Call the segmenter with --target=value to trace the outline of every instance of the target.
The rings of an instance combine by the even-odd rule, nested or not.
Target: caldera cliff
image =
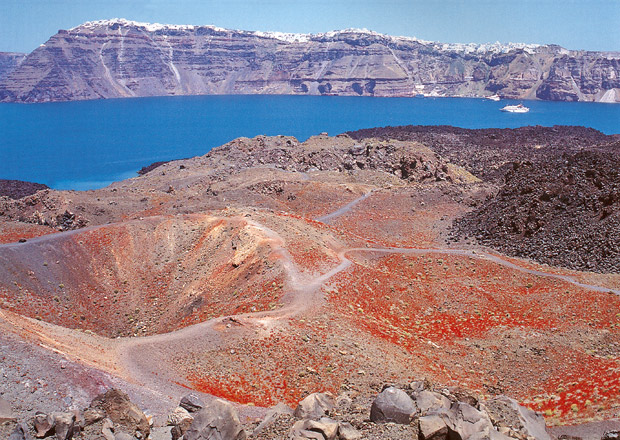
[[[482,97],[497,93],[504,98],[573,101],[620,102],[620,53],[569,51],[556,45],[496,44],[485,45],[437,43],[406,37],[395,37],[364,30],[348,30],[309,35],[231,30],[208,26],[157,25],[114,19],[86,23],[69,30],[61,30],[0,80],[0,102],[37,102],[149,96],[223,94],[357,95],[386,97],[423,95],[439,96]]]

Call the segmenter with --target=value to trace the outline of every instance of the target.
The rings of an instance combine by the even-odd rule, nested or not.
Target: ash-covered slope
[[[573,101],[620,101],[620,53],[572,52],[555,45],[544,46],[519,44],[501,45],[445,44],[404,37],[392,37],[364,30],[346,30],[313,35],[239,31],[207,26],[156,25],[116,19],[86,23],[70,30],[62,30],[28,56],[24,62],[0,83],[0,100],[11,102],[36,102],[144,96],[216,94],[284,94],[394,96],[412,96],[421,93],[437,96],[485,96],[496,93],[508,98],[533,98]]]

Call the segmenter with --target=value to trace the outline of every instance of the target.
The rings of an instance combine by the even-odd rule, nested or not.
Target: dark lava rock
[[[358,140],[371,137],[386,140],[418,141],[455,165],[462,166],[477,177],[486,181],[502,181],[507,167],[516,161],[544,159],[550,156],[560,155],[565,152],[576,152],[582,149],[612,143],[618,141],[618,136],[606,135],[592,128],[572,126],[557,126],[551,127],[531,126],[512,129],[467,129],[449,126],[401,126],[365,129],[347,133],[351,137]]]
[[[38,190],[50,189],[47,185],[37,183],[20,181],[18,180],[8,180],[0,179],[0,197],[5,196],[11,199],[15,199],[15,200],[35,194]]]
[[[543,263],[573,269],[597,272],[620,272],[620,142],[606,148],[552,156],[543,161],[531,161],[515,162],[505,176],[505,182],[495,197],[488,200],[476,210],[455,222],[454,233],[455,237],[474,236],[479,244],[489,246],[513,256],[531,258]]]

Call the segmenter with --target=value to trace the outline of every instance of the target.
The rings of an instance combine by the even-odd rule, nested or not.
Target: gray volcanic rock
[[[220,399],[216,399],[197,414],[192,424],[183,437],[187,440],[244,440],[247,436],[240,423],[236,409],[229,403]]]
[[[370,415],[370,420],[376,423],[385,423],[390,422],[404,424],[410,423],[413,417],[417,412],[417,408],[415,403],[405,392],[394,387],[388,387],[377,396],[372,405]]]
[[[18,67],[25,58],[26,58],[27,54],[20,53],[6,52],[0,52],[0,80],[5,77]]]
[[[494,426],[498,428],[508,428],[515,434],[519,434],[535,438],[538,440],[550,440],[551,438],[546,430],[545,421],[542,415],[530,409],[520,405],[517,401],[506,396],[496,396],[485,403],[484,408],[489,416]]]
[[[487,96],[498,92],[502,97],[620,102],[620,53],[585,52],[569,51],[554,45],[545,46],[518,44],[503,45],[445,44],[406,37],[394,37],[363,30],[345,30],[313,35],[239,31],[207,26],[158,25],[114,19],[86,23],[70,30],[61,30],[33,52],[0,82],[0,100],[10,102],[36,102],[146,96],[220,94],[268,94],[378,96],[414,96],[420,93],[436,96]]]
[[[182,398],[179,405],[181,407],[187,411],[192,413],[197,412],[204,408],[205,404],[197,395],[190,393]]]
[[[294,416],[300,418],[317,420],[331,412],[334,407],[334,400],[330,395],[323,393],[312,393],[302,400],[298,405],[294,412]]]

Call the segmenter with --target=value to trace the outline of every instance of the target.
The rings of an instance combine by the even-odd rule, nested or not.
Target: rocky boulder
[[[306,419],[295,422],[289,433],[289,440],[304,440],[308,439],[329,440],[357,440],[361,439],[361,434],[350,424],[346,422],[341,422],[327,417],[323,417],[318,420],[312,420]]]
[[[32,424],[37,438],[43,438],[53,435],[58,440],[68,440],[73,438],[75,431],[79,432],[79,427],[76,423],[76,416],[74,413],[66,412],[53,412],[49,415],[38,411],[33,419]]]
[[[168,417],[167,422],[168,426],[172,426],[171,433],[172,440],[176,440],[182,437],[189,428],[193,422],[194,418],[184,407],[178,406]]]
[[[302,400],[298,405],[294,412],[294,416],[301,419],[310,419],[317,420],[324,416],[329,414],[334,408],[334,400],[331,395],[324,393],[313,393]]]
[[[350,423],[346,422],[339,422],[338,438],[341,440],[360,440],[362,437],[359,431],[354,428]]]
[[[103,411],[112,422],[122,428],[122,430],[131,434],[138,438],[147,438],[150,433],[150,428],[148,420],[143,412],[134,404],[130,400],[127,394],[117,389],[110,389],[109,391],[96,397],[92,402],[90,408]]]
[[[65,412],[55,412],[51,414],[54,423],[54,427],[55,435],[57,440],[70,440],[73,436],[73,431],[76,419],[75,415],[71,413]]]
[[[430,414],[419,418],[418,422],[419,430],[419,435],[421,440],[448,440],[452,439],[471,440],[506,439],[508,438],[495,430],[487,414],[478,410],[465,402],[457,402],[448,410],[443,409],[439,412]]]
[[[52,416],[41,412],[37,412],[33,419],[33,425],[36,432],[36,438],[42,438],[48,435],[48,433],[51,433],[54,427],[54,421]]]
[[[440,440],[448,438],[448,427],[444,419],[441,414],[430,414],[419,418],[418,422],[419,428],[419,438],[422,440]]]
[[[301,420],[294,423],[289,438],[292,440],[300,439],[336,440],[338,435],[339,425],[337,421],[326,417],[324,417],[317,420]]]
[[[409,424],[414,416],[417,412],[417,408],[415,402],[403,391],[394,387],[388,387],[379,394],[375,399],[371,407],[370,420],[376,423],[383,423],[390,422],[402,424]]]
[[[179,405],[190,413],[200,412],[198,411],[202,410],[205,406],[204,402],[195,394],[191,393],[182,398]]]
[[[547,432],[544,419],[541,415],[526,407],[519,405],[517,401],[505,396],[498,396],[485,402],[483,406],[490,418],[494,426],[500,430],[506,432],[511,436],[533,437],[538,440],[552,440]]]
[[[194,420],[184,436],[184,440],[242,440],[246,439],[246,434],[242,427],[236,410],[232,404],[220,399],[216,399],[204,407],[200,412],[196,413]]]
[[[9,436],[7,440],[32,440],[32,437],[29,435],[28,430],[25,426],[21,424],[17,424],[14,429]]]
[[[425,415],[432,412],[437,412],[443,410],[448,410],[451,406],[451,401],[446,397],[439,393],[426,390],[414,394],[415,403],[421,415]]]

